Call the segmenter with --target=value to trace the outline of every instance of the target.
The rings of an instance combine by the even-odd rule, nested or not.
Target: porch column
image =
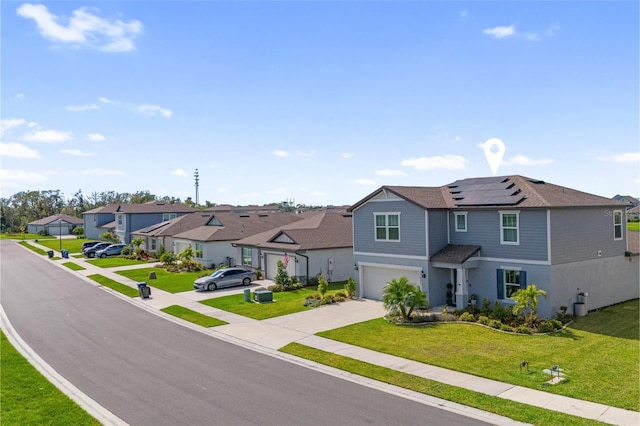
[[[458,268],[456,273],[457,279],[455,296],[456,294],[456,309],[466,309],[468,302],[468,289],[466,275],[466,269],[462,268]]]

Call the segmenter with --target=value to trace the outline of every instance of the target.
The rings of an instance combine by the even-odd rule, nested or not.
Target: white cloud
[[[288,157],[290,154],[288,152],[281,150],[274,150],[273,153],[275,156],[280,157]]]
[[[353,157],[353,154],[349,152],[345,152],[341,154],[341,157],[344,159],[349,159]]]
[[[533,159],[529,157],[522,155],[517,155],[505,161],[501,164],[508,165],[531,166],[540,165],[544,165],[549,164],[554,162],[554,160],[549,158],[539,159]]]
[[[379,176],[403,176],[406,174],[400,170],[393,170],[387,169],[385,170],[379,170],[375,171],[375,174]]]
[[[187,173],[182,169],[177,169],[170,173],[173,175],[182,177],[186,177],[187,175]]]
[[[462,19],[466,19],[468,16],[468,11],[466,10],[461,10],[459,13],[459,17]]]
[[[61,143],[73,139],[73,134],[70,132],[62,132],[54,130],[39,130],[27,134],[22,137],[22,140],[32,142],[55,143]]]
[[[101,134],[97,133],[92,133],[87,135],[87,139],[90,141],[95,142],[100,142],[108,140],[106,138],[106,137]]]
[[[138,34],[142,33],[143,25],[140,21],[134,20],[127,22],[104,19],[90,12],[89,8],[83,7],[74,11],[71,18],[67,18],[51,14],[45,5],[25,3],[17,9],[17,14],[27,19],[33,19],[44,37],[59,44],[65,44],[75,47],[89,47],[108,52],[127,52],[135,49],[133,41]],[[66,25],[59,23],[66,21]]]
[[[450,170],[464,169],[469,161],[462,156],[452,155],[446,155],[444,156],[424,157],[407,159],[401,162],[402,166],[412,167],[417,170],[449,169]]]
[[[114,102],[105,97],[100,97],[99,100],[100,102],[108,104],[114,104]]]
[[[61,153],[74,156],[83,157],[90,157],[95,155],[96,154],[81,151],[76,149],[67,149],[63,150],[60,150]]]
[[[97,169],[92,169],[84,170],[82,173],[85,175],[96,175],[100,176],[115,175],[120,175],[124,174],[124,172],[120,170],[106,170],[99,168],[95,168]]]
[[[88,105],[74,105],[66,106],[66,109],[70,111],[79,112],[83,111],[94,110],[99,108],[98,105],[92,104]]]
[[[367,186],[371,186],[376,184],[376,182],[374,180],[361,178],[360,179],[356,179],[354,182],[359,185]]]
[[[299,150],[296,150],[296,156],[301,157],[311,157],[315,156],[316,153],[315,149],[313,149],[309,152],[303,152]]]
[[[166,118],[171,117],[173,113],[171,110],[155,105],[150,105],[145,104],[134,107],[137,111],[145,115],[153,116],[159,114]]]
[[[290,191],[286,188],[282,187],[278,187],[274,188],[265,192],[266,194],[273,195],[282,195],[287,193]]]
[[[515,25],[511,25],[507,27],[505,26],[499,26],[492,28],[483,29],[483,33],[489,35],[493,36],[497,38],[502,38],[512,36],[515,34]]]
[[[17,187],[21,184],[28,183],[26,184],[38,183],[47,181],[47,179],[44,175],[26,171],[20,170],[0,169],[0,181],[3,187]]]
[[[22,144],[17,143],[13,142],[7,143],[0,143],[0,156],[12,158],[35,159],[39,159],[41,157],[38,151],[30,148]]]
[[[628,153],[616,154],[608,156],[599,157],[598,159],[601,161],[611,162],[618,163],[633,163],[640,164],[640,152],[630,152]]]
[[[553,24],[543,32],[548,37],[553,37],[560,29],[560,25],[556,23],[557,24]]]
[[[21,100],[25,99],[25,95],[21,93],[17,93],[15,97],[16,99]]]
[[[4,134],[4,132],[13,128],[21,126],[27,124],[26,120],[22,119],[4,119],[0,120],[0,134]]]

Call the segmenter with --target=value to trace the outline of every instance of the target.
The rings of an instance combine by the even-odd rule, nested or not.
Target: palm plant
[[[409,283],[408,278],[403,276],[398,279],[394,279],[387,283],[383,292],[382,299],[384,306],[392,315],[396,315],[400,314],[403,320],[407,321],[411,319],[411,315],[415,309],[428,309],[428,304],[426,295],[420,288],[413,284]]]
[[[543,290],[538,290],[536,284],[530,284],[524,289],[518,290],[513,296],[516,302],[513,308],[513,313],[517,315],[524,310],[528,310],[526,317],[526,323],[531,327],[537,315],[537,307],[538,297],[542,296],[546,298],[546,292]]]

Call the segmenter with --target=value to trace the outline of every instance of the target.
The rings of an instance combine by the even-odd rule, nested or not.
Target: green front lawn
[[[147,282],[148,285],[171,293],[175,293],[193,290],[193,283],[198,277],[210,274],[214,271],[210,270],[191,272],[179,272],[181,273],[168,272],[163,268],[143,268],[141,269],[117,271],[116,273],[123,276],[138,282]],[[149,273],[153,271],[156,273],[156,279],[149,279]],[[103,261],[108,259],[99,259]]]
[[[400,387],[479,409],[507,417],[524,423],[538,425],[560,425],[573,426],[602,425],[602,423],[509,400],[438,382],[395,370],[375,365],[362,361],[308,347],[297,343],[291,343],[280,349],[283,352],[356,374],[362,376]]]
[[[81,249],[82,243],[93,240],[81,238],[82,239],[74,238],[66,238],[61,240],[55,239],[49,239],[45,241],[39,239],[38,244],[45,246],[52,250],[56,251],[60,251],[62,245],[62,249],[67,250],[71,253],[80,253],[83,251]]]
[[[54,239],[57,237],[51,236],[43,236],[36,234],[24,233],[26,234],[16,233],[4,233],[0,235],[0,239],[27,240],[39,240],[48,239]]]
[[[173,305],[160,310],[164,312],[174,316],[204,327],[212,327],[227,324],[227,322],[211,317],[189,309],[178,305]]]
[[[319,333],[320,336],[381,352],[417,361],[500,381],[637,411],[640,407],[639,400],[640,364],[639,341],[639,301],[635,300],[594,312],[584,317],[578,317],[566,330],[550,335],[520,335],[503,333],[473,324],[449,323],[438,323],[421,326],[396,326],[380,318],[337,329]],[[555,365],[563,368],[567,379],[557,385],[547,385],[548,375],[541,371]],[[520,372],[520,362],[529,361],[530,372]]]
[[[54,426],[79,425],[99,425],[101,424],[51,383],[26,360],[11,344],[4,333],[0,330],[0,363],[2,367],[0,371],[0,417],[3,426],[16,425],[50,425]]]
[[[109,278],[99,274],[88,275],[88,278],[93,280],[106,287],[110,288],[123,294],[129,297],[136,297],[140,295],[140,293],[138,289],[126,285],[113,280]]]
[[[121,257],[108,257],[106,258],[93,258],[87,261],[99,267],[104,268],[110,268],[142,264],[149,263],[144,260],[137,260],[129,259]]]
[[[627,230],[632,231],[640,231],[640,222],[638,221],[634,221],[636,222],[627,222]]]
[[[87,269],[82,266],[74,262],[66,262],[62,264],[68,268],[75,271],[83,270]]]
[[[269,303],[244,302],[244,294],[239,294],[204,300],[200,302],[206,305],[254,319],[261,320],[303,311],[314,308],[304,307],[305,296],[317,293],[316,288],[305,288],[296,291],[276,292],[273,293],[273,302]],[[330,294],[340,290],[344,290],[344,283],[331,283],[326,294]]]

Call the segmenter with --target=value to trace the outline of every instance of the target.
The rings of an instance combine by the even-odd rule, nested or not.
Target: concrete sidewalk
[[[147,280],[152,289],[151,297],[147,299],[133,298],[131,302],[156,310],[173,305],[179,305],[229,323],[210,330],[212,335],[219,334],[241,340],[271,350],[277,350],[287,344],[294,342],[311,347],[428,379],[505,399],[615,425],[640,426],[640,413],[500,382],[413,361],[315,336],[319,332],[381,317],[386,313],[381,302],[370,300],[351,301],[260,321],[244,317],[201,304],[200,300],[242,293],[246,287],[223,289],[213,292],[200,292],[190,291],[174,294],[153,288],[153,280]],[[69,258],[57,262],[73,261],[87,269],[76,272],[84,276],[98,273],[137,289],[137,283],[122,276],[109,269],[97,267],[84,259]],[[141,264],[118,269],[148,268],[155,264]],[[268,286],[271,282],[258,282],[250,287]]]

